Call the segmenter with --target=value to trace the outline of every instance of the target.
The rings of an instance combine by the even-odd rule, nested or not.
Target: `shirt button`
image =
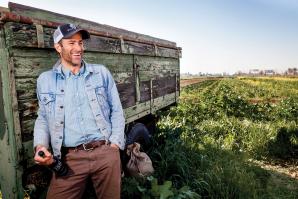
[[[63,88],[62,90],[61,88],[61,92],[64,92]]]
[[[63,106],[60,106],[61,109],[63,109]]]
[[[62,122],[61,120],[60,124],[64,124],[63,120]]]
[[[62,139],[62,136],[59,136],[59,139]]]

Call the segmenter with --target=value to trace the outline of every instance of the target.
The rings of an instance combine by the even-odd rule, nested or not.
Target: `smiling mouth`
[[[83,55],[80,54],[72,54],[73,57],[79,58]]]

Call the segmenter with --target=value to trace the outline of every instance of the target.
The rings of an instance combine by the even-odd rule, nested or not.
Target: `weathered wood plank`
[[[54,49],[47,49],[29,48],[11,48],[10,51],[11,56],[13,57],[30,58],[39,58],[54,59],[58,59],[58,55]]]
[[[173,76],[174,76],[180,72],[176,70],[161,70],[159,71],[139,71],[139,77],[141,81],[149,81],[151,79],[156,79],[164,77]]]
[[[153,98],[158,98],[156,97],[164,96],[166,94],[175,93],[176,91],[176,77],[174,76],[167,76],[169,77],[164,77],[156,79],[152,81],[153,86],[152,87]]]
[[[141,103],[147,101],[151,99],[150,83],[150,79],[149,81],[144,81],[140,82],[140,101]]]
[[[57,60],[57,58],[49,57],[48,58],[42,57],[13,57],[15,65],[15,76],[18,78],[25,78],[32,77],[37,78],[41,73],[50,69],[51,69],[54,64]]]
[[[135,57],[134,55],[135,62],[138,66],[139,64],[139,70],[142,71],[154,71],[169,70],[167,71],[174,70],[179,70],[179,59],[162,57],[156,57],[144,56],[140,56],[136,55]]]
[[[141,81],[148,81],[151,79],[156,79],[162,77],[170,76],[174,76],[175,74],[179,74],[179,61],[178,59],[170,58],[158,57],[138,56],[136,54],[135,58],[135,62],[138,67],[139,73],[139,77]]]
[[[139,55],[143,55],[154,56],[155,54],[155,50],[153,45],[143,44],[142,44],[135,42],[131,42],[127,41],[124,46],[125,50],[125,52],[123,53]]]
[[[86,46],[85,52],[86,51],[95,51],[104,52],[117,53],[121,53],[121,51],[120,40],[116,39],[108,38],[97,36],[91,35],[90,39],[88,41],[87,39],[84,45]]]
[[[41,53],[40,51],[35,53],[39,53],[34,55],[37,57],[30,56],[30,54],[25,52],[20,56],[18,54],[22,52],[13,51],[15,56],[14,58],[15,68],[15,76],[18,78],[38,77],[41,73],[45,71],[50,70],[57,60],[58,58],[54,56],[50,56],[47,58],[43,56],[48,54],[48,52]],[[117,54],[87,53],[85,56],[87,62],[92,63],[100,63],[105,65],[111,72],[115,77],[115,82],[124,82],[132,76],[133,65],[133,61],[132,56],[123,55]],[[29,54],[27,58],[26,54]],[[36,51],[31,52],[34,53]]]
[[[11,58],[10,56],[8,65],[9,75],[8,77],[10,81],[9,82],[9,88],[10,88],[12,111],[13,115],[14,129],[15,149],[17,152],[17,160],[21,160],[22,158],[21,149],[22,151],[22,146],[21,129],[19,116],[18,109],[18,103],[16,87],[16,83],[14,71],[14,62],[12,56]]]
[[[83,28],[101,31],[104,31],[121,36],[121,35],[127,37],[137,40],[145,40],[149,42],[162,44],[174,47],[176,47],[176,43],[162,39],[157,38],[142,34],[141,34],[126,30],[117,28],[110,26],[97,23],[73,17],[60,14],[52,12],[31,7],[13,3],[9,2],[9,7],[11,11],[17,14],[30,17],[35,18],[61,23],[73,23],[78,25]]]
[[[27,166],[26,164],[27,168],[28,168],[34,165],[35,163],[33,158],[32,157],[34,153],[33,149],[32,145],[33,147],[33,140],[27,140],[29,141],[25,141],[23,142],[24,154],[24,160],[26,160]]]
[[[22,140],[25,141],[23,142],[28,141],[33,139],[33,135],[34,125],[36,118],[32,118],[27,120],[23,120],[21,121],[22,133]]]
[[[111,72],[132,72],[133,70],[133,56],[131,55],[118,54],[102,53],[95,52],[91,53],[90,52],[86,52],[84,56],[86,61],[91,63],[98,64],[102,64],[106,66]]]
[[[180,54],[179,56],[179,51],[174,49],[172,49],[161,47],[157,47],[157,52],[156,56],[165,57],[179,58]]]
[[[11,22],[7,22],[9,23],[5,23],[6,37],[6,41],[9,47],[33,47],[38,48],[38,43],[36,26],[32,24],[26,24]],[[91,38],[85,42],[86,51],[97,51],[102,52],[121,53],[120,44],[120,40],[109,38],[91,35]],[[53,39],[52,34],[53,36],[54,29],[45,27],[43,27],[43,31],[44,47],[47,48],[53,48],[54,46]]]
[[[2,133],[0,139],[0,162],[1,160],[0,169],[0,173],[1,191],[4,198],[10,198],[23,197],[23,191],[22,187],[21,180],[22,169],[18,163],[20,159],[19,139],[15,137],[19,135],[17,131],[15,135],[15,122],[16,122],[14,105],[15,101],[11,98],[15,97],[11,87],[14,85],[13,78],[10,74],[11,72],[9,68],[9,54],[6,48],[4,38],[4,33],[3,29],[0,29],[0,58],[1,80],[2,93],[0,95],[3,100],[5,121],[5,129],[1,129]]]
[[[36,98],[36,81],[37,79],[33,77],[28,77],[30,78],[16,78],[16,88],[18,100],[20,100]]]
[[[126,83],[118,84],[117,87],[119,94],[123,109],[124,108],[125,108],[135,105],[136,101],[135,96],[136,95],[135,92],[134,82],[130,82],[132,83]]]
[[[97,52],[117,53],[134,54],[140,55],[161,56],[178,58],[178,51],[174,49],[171,49],[159,47],[156,55],[155,50],[153,45],[139,43],[137,42],[125,41],[122,50],[120,39],[116,39],[99,36],[91,35],[90,39],[85,41],[86,51]],[[31,24],[25,24],[13,22],[5,22],[6,38],[6,43],[11,47],[28,47],[39,48],[38,43],[37,30],[35,25]],[[54,45],[52,36],[54,29],[43,27],[43,34],[44,48],[52,49]]]
[[[36,99],[28,99],[30,100],[19,101],[19,115],[21,128],[22,136],[22,142],[33,139],[33,132],[35,119],[37,118],[38,103]]]
[[[38,47],[38,43],[37,36],[36,26],[31,24],[24,24],[12,22],[8,22],[4,24],[5,30],[5,32],[6,42],[9,47]],[[54,31],[54,29],[48,28],[45,27],[43,31],[44,33],[44,47],[47,48],[53,48],[53,40],[52,36]]]
[[[155,114],[156,111],[168,106],[175,103],[177,100],[177,96],[179,96],[179,94],[177,91],[176,93],[172,93],[170,94],[164,95],[153,100],[153,102],[151,106],[151,113],[154,114]]]
[[[146,101],[148,102],[144,102],[130,107],[124,109],[125,117],[127,121],[128,119],[129,118],[130,118],[139,114],[145,111],[149,111],[150,114],[150,101]]]

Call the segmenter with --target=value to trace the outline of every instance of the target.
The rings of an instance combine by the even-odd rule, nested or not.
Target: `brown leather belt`
[[[82,144],[75,147],[63,147],[63,149],[68,151],[71,150],[82,150],[89,151],[94,149],[102,145],[105,145],[106,143],[106,141],[104,140],[100,140],[98,141],[94,141],[87,143]]]

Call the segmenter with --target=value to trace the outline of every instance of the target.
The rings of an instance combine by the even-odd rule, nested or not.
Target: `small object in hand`
[[[48,166],[50,167],[49,168],[53,170],[58,176],[66,176],[68,172],[68,168],[67,165],[63,164],[61,160],[55,156],[53,158],[54,160],[52,164]],[[43,158],[45,157],[45,153],[43,151],[39,151],[38,154],[39,156]]]

